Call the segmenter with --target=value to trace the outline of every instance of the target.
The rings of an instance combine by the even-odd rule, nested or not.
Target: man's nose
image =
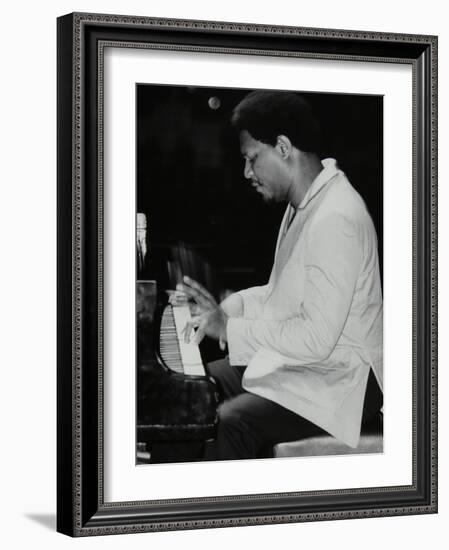
[[[244,173],[244,177],[247,179],[252,179],[253,175],[254,175],[250,162],[247,160],[245,160]]]

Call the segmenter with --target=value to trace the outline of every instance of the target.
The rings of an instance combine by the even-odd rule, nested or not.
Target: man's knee
[[[219,422],[222,426],[233,427],[241,427],[245,422],[245,411],[238,405],[238,400],[234,399],[229,399],[220,404],[218,411],[218,416]]]
[[[229,363],[228,357],[211,363],[207,365],[207,373],[214,378],[217,384],[220,395],[223,400],[234,397],[244,392],[241,382],[243,371],[239,367],[231,366]]]
[[[228,358],[223,358],[225,359],[219,359],[211,362],[207,364],[207,371],[209,375],[219,377],[222,372],[226,372],[226,371],[229,367],[229,362]]]
[[[209,459],[213,456],[220,459],[247,458],[256,458],[258,455],[258,450],[260,446],[259,437],[257,431],[253,430],[251,425],[248,421],[248,416],[238,397],[224,401],[218,408],[218,430],[216,443],[207,455]]]

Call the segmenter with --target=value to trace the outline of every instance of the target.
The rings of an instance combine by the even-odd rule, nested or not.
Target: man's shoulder
[[[342,173],[336,179],[327,191],[317,211],[321,215],[330,215],[328,214],[340,215],[348,219],[363,220],[368,214],[365,203],[361,196]]]
[[[311,220],[311,228],[317,231],[319,227],[344,227],[347,232],[351,233],[364,234],[366,230],[373,231],[373,223],[364,201],[360,195],[343,174],[335,179],[326,191],[325,195],[313,215]]]

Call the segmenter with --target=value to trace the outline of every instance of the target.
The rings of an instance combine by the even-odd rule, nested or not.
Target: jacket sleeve
[[[262,303],[266,286],[262,286],[258,287],[253,287],[236,292],[231,294],[220,303],[220,306],[227,315],[234,318],[243,317],[251,319],[260,316],[263,307]]]
[[[362,260],[363,246],[355,224],[339,213],[331,213],[324,219],[317,220],[310,230],[310,235],[306,248],[303,252],[306,256],[304,261],[305,271],[304,299],[298,308],[299,314],[294,317],[278,320],[250,319],[245,318],[229,319],[227,326],[227,335],[231,364],[247,364],[252,357],[261,347],[275,351],[293,360],[294,364],[308,364],[324,360],[331,354],[341,334],[349,312]]]
[[[243,317],[247,319],[255,319],[260,318],[263,308],[264,299],[267,287],[267,284],[262,286],[258,286],[239,291],[238,294],[242,297],[243,301]]]

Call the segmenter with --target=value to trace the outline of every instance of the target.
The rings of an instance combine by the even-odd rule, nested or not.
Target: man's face
[[[286,170],[285,164],[278,148],[264,143],[253,138],[248,131],[244,130],[240,132],[240,149],[245,161],[244,174],[245,178],[251,180],[252,185],[262,196],[266,202],[278,202],[286,200],[287,187]]]

